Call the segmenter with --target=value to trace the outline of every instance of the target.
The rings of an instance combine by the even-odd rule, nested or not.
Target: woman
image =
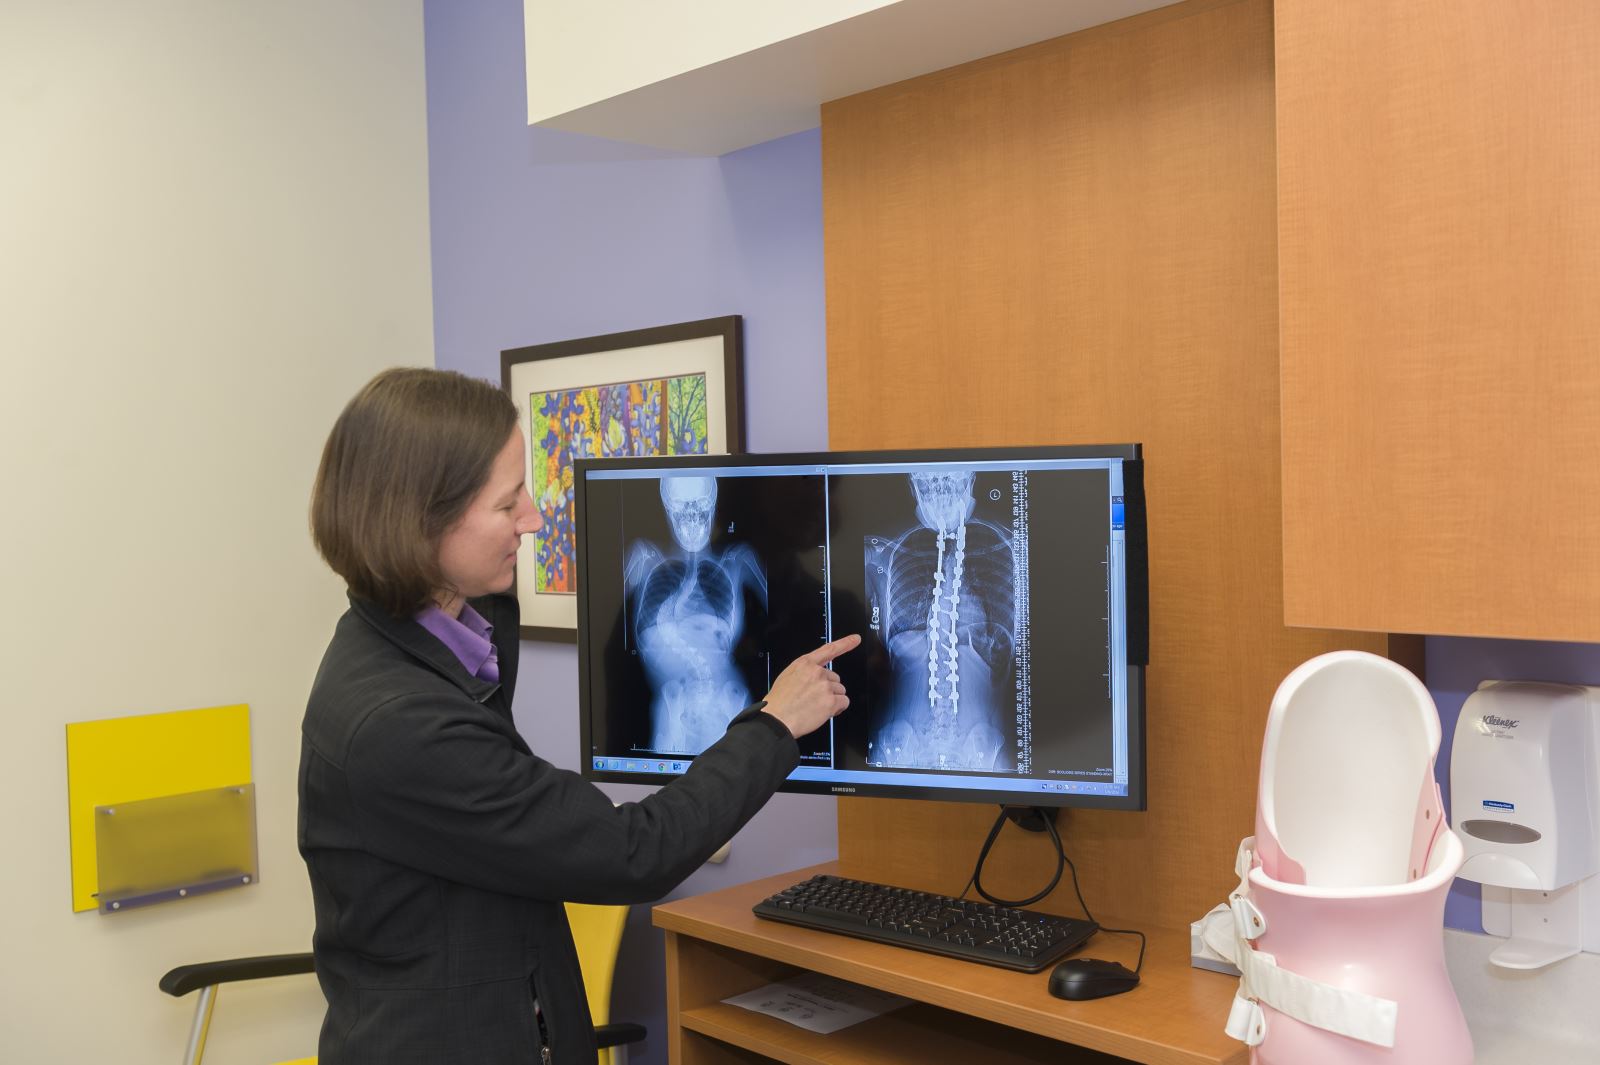
[[[326,444],[313,493],[310,524],[318,550],[349,587],[351,609],[340,619],[314,682],[303,727],[299,838],[314,893],[316,968],[329,1005],[320,1040],[321,1065],[534,1063],[542,1057],[561,1065],[595,1062],[592,1027],[562,902],[635,903],[659,898],[688,875],[755,814],[799,761],[796,739],[848,706],[843,687],[824,663],[858,644],[854,635],[821,648],[784,669],[764,701],[741,712],[683,776],[643,801],[615,807],[599,789],[537,757],[512,725],[511,706],[517,663],[518,604],[509,596],[519,539],[541,525],[524,483],[524,443],[510,398],[485,382],[431,369],[395,369],[378,375],[343,410]]]

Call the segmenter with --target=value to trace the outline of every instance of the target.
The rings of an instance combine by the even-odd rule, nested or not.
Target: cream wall
[[[298,722],[312,673],[343,595],[312,551],[305,529],[306,499],[322,439],[344,399],[384,365],[432,363],[422,13],[420,0],[284,0],[268,4],[231,0],[7,0],[0,10],[0,461],[4,474],[0,548],[9,567],[0,637],[5,732],[0,747],[0,1059],[22,1063],[172,1063],[180,1058],[193,1004],[158,993],[159,974],[187,960],[307,949],[312,921],[306,879],[294,845]],[[238,702],[251,704],[263,880],[253,887],[110,917],[70,912],[63,728],[66,722]],[[222,993],[208,1063],[274,1062],[312,1052],[322,1004],[312,979],[300,977]]]

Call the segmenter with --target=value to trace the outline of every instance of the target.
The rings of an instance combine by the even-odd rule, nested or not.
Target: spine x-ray
[[[734,649],[743,629],[745,595],[751,593],[765,610],[767,598],[766,574],[756,553],[745,543],[711,544],[718,483],[713,477],[679,476],[660,480],[660,499],[672,531],[672,544],[634,540],[627,553],[624,577],[632,645],[636,647],[651,690],[651,750],[668,754],[697,755],[722,735],[731,719],[752,701],[751,691],[734,660]]]
[[[865,537],[865,581],[872,618],[890,657],[892,678],[888,695],[868,734],[867,763],[878,768],[1027,772],[1031,758],[1027,633],[1027,474],[1019,473],[985,477],[986,511],[992,514],[1009,503],[1010,528],[977,516],[973,472],[938,471],[904,477],[904,524]]]

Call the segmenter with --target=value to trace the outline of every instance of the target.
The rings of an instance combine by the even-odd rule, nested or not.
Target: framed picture
[[[501,355],[502,383],[514,400],[528,446],[526,469],[528,489],[543,519],[543,528],[523,539],[518,558],[515,591],[521,607],[522,638],[576,642],[576,571],[574,563],[573,462],[582,457],[740,453],[744,446],[742,410],[742,321],[738,315],[505,350]]]

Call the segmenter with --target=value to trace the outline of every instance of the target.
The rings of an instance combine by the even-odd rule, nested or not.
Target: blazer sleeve
[[[351,801],[364,845],[379,857],[444,878],[503,893],[544,899],[613,904],[645,902],[661,897],[694,871],[758,811],[798,762],[798,746],[781,722],[754,707],[737,717],[720,740],[694,759],[687,773],[640,802],[616,805],[595,785],[524,750],[484,708],[475,705],[441,706],[437,700],[407,695],[372,714],[352,739],[345,766]]]

